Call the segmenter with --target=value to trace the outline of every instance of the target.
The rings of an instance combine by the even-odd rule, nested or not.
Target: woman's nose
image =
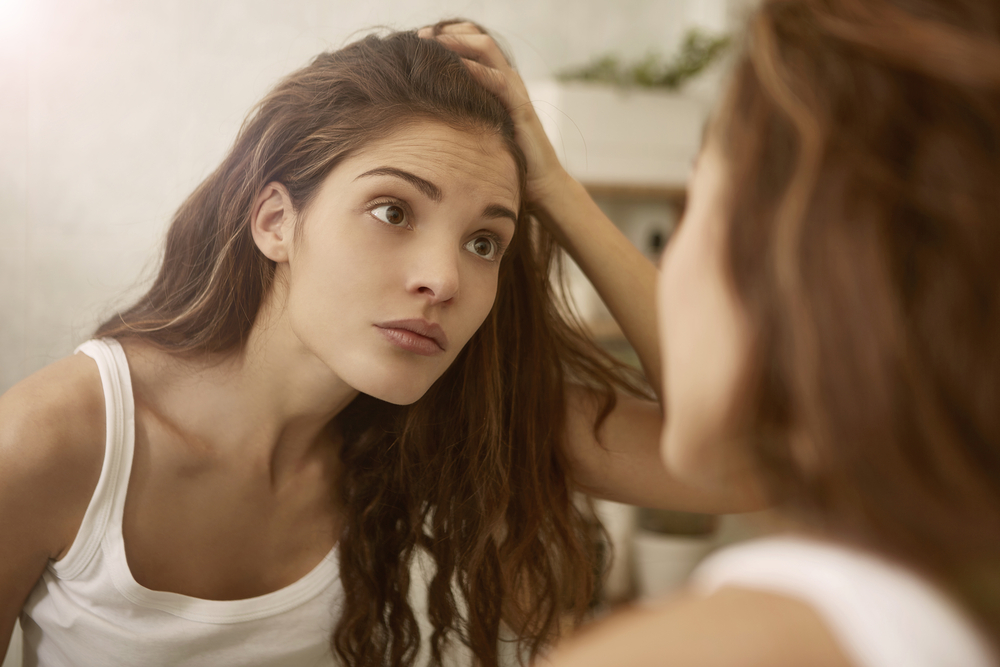
[[[426,296],[433,303],[447,302],[457,295],[459,287],[459,254],[453,243],[439,243],[434,247],[425,246],[413,263],[409,279],[408,290]]]

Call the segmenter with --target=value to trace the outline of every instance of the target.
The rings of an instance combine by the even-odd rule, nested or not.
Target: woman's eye
[[[484,236],[479,236],[465,244],[465,248],[474,254],[484,259],[491,260],[495,260],[499,252],[499,245],[494,239]]]
[[[407,223],[406,214],[404,210],[401,206],[393,204],[385,204],[374,207],[370,212],[373,216],[385,223],[395,226],[403,226]]]

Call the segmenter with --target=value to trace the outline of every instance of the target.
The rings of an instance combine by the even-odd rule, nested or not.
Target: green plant
[[[639,87],[677,89],[685,82],[697,75],[717,59],[730,43],[730,38],[725,35],[707,35],[696,28],[688,31],[678,52],[670,60],[653,52],[636,63],[624,64],[615,54],[605,54],[597,57],[588,64],[563,70],[555,74],[559,81],[580,81],[612,84],[627,87]]]

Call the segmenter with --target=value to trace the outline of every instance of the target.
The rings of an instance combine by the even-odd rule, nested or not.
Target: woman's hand
[[[561,164],[539,120],[522,79],[512,67],[496,42],[473,23],[461,22],[437,27],[425,27],[418,32],[419,36],[435,40],[460,55],[474,77],[485,87],[497,95],[506,105],[514,121],[517,140],[527,160],[527,196],[531,202],[546,208],[571,181]]]

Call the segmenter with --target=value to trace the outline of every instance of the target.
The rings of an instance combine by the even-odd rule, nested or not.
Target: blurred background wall
[[[564,67],[581,64],[602,53],[614,52],[629,60],[651,52],[672,53],[686,30],[695,25],[716,32],[728,30],[740,15],[744,0],[527,0],[225,0],[0,0],[0,393],[85,340],[98,321],[141,292],[155,271],[159,244],[174,209],[219,162],[248,110],[273,83],[323,50],[338,48],[375,26],[407,29],[458,15],[476,20],[503,37],[526,81],[545,79]]]

